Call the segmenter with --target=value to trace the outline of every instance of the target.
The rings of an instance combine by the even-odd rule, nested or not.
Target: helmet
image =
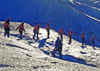
[[[63,29],[63,27],[60,28]]]
[[[24,24],[24,22],[21,23]]]
[[[69,30],[72,31],[72,29]]]
[[[8,17],[8,20],[10,20],[10,17]]]
[[[93,38],[95,36],[93,33]]]
[[[40,26],[40,23],[37,25]]]

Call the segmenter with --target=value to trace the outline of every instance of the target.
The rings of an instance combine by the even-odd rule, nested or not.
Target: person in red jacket
[[[4,36],[8,35],[6,36],[9,37],[9,29],[10,31],[9,23],[6,22],[8,21],[5,21],[4,26],[5,31]]]
[[[50,23],[49,21],[46,25],[47,37],[48,38],[49,38],[50,32]]]
[[[38,26],[37,24],[33,30],[34,36],[33,34],[33,38],[34,40],[36,33],[37,35],[37,39],[39,39],[38,35],[39,31],[40,24],[38,24]]]
[[[16,29],[16,30],[19,29],[20,37],[21,40],[22,38],[23,29],[25,33],[24,25],[24,22],[21,22],[23,23],[19,25]]]
[[[63,40],[62,34],[64,33],[65,34],[64,30],[63,32],[63,27],[59,30],[58,35],[59,33],[61,38],[62,42]]]
[[[74,35],[74,32],[73,34],[72,29],[70,29],[70,30],[67,34],[69,37],[69,43],[73,42],[71,40],[72,35]]]
[[[82,42],[82,46],[83,48],[83,44],[84,42],[86,47],[86,44],[85,39],[84,30],[81,35]]]
[[[94,48],[95,42],[95,35],[93,34],[91,38],[91,40],[93,48]]]

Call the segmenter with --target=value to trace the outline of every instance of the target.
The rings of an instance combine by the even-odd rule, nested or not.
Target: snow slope
[[[55,70],[65,71],[66,70],[71,71],[75,70],[88,71],[99,71],[100,65],[100,48],[96,47],[95,46],[95,50],[90,46],[88,46],[88,45],[84,48],[81,47],[81,43],[80,43],[75,40],[71,41],[73,42],[70,46],[68,43],[68,37],[64,35],[64,38],[67,38],[63,40],[63,52],[62,50],[63,58],[65,60],[61,60],[55,59],[59,57],[57,52],[56,54],[56,58],[54,58],[52,57],[51,56],[51,52],[52,52],[54,48],[54,44],[56,40],[56,37],[59,36],[58,33],[53,30],[49,30],[51,31],[50,39],[47,39],[46,36],[47,36],[45,32],[47,31],[43,28],[40,28],[39,39],[40,40],[35,39],[35,40],[32,39],[33,33],[32,31],[34,27],[29,26],[31,25],[25,24],[25,26],[26,32],[24,33],[22,41],[21,39],[20,41],[18,37],[19,33],[19,32],[15,30],[16,28],[20,23],[16,22],[12,22],[10,23],[11,25],[10,38],[5,37],[3,36],[4,34],[3,23],[5,22],[0,22],[0,54],[0,70],[4,70],[4,71],[9,69],[15,71],[15,70],[22,71],[30,71],[34,70],[39,71],[39,70],[46,71],[50,70],[51,71],[54,69]]]
[[[87,44],[91,45],[90,40],[91,36],[94,34],[95,34],[96,42],[96,46],[100,47],[100,40],[99,35],[100,27],[99,29],[100,23],[100,15],[99,17],[100,8],[99,1],[97,0],[19,0],[21,1],[17,0],[0,0],[0,9],[1,7],[0,14],[0,19],[1,21],[5,21],[8,17],[11,17],[11,21],[21,22],[23,21],[30,24],[31,25],[35,26],[38,23],[42,24],[41,25],[41,27],[45,27],[46,23],[50,21],[51,23],[50,25],[52,29],[58,32],[61,27],[63,27],[66,33],[68,32],[71,27],[74,30],[72,31],[76,34],[72,37],[76,40],[80,42],[81,42],[80,36],[83,30],[85,33]]]

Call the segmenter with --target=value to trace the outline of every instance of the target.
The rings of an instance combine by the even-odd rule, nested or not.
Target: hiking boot
[[[34,37],[33,38],[34,40]]]
[[[53,52],[52,57],[55,57],[55,54]]]
[[[61,56],[60,59],[62,59]]]
[[[39,37],[36,38],[39,39]]]

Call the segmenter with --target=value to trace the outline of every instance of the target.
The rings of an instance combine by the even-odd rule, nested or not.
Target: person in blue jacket
[[[58,36],[57,39],[55,43],[55,48],[54,48],[52,56],[55,57],[55,52],[57,52],[57,50],[59,54],[59,58],[62,59],[62,42],[59,38]]]

